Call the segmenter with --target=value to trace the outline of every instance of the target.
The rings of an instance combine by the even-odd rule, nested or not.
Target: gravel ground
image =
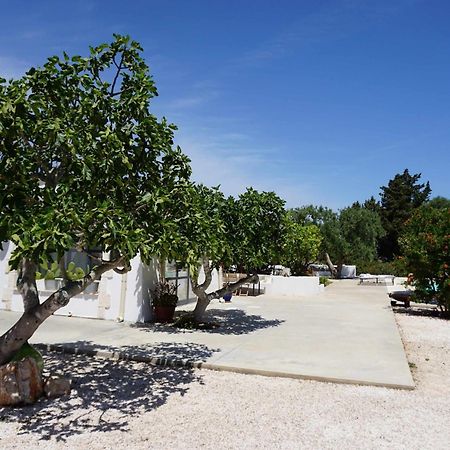
[[[46,355],[46,365],[61,374],[69,369],[75,383],[70,398],[42,401],[32,407],[0,410],[0,449],[64,448],[95,449],[127,448],[132,449],[193,449],[197,448],[232,449],[258,448],[309,449],[450,449],[450,323],[436,318],[396,314],[417,387],[413,392],[371,387],[343,385],[198,370],[194,371],[149,366],[142,363],[115,362],[78,356],[64,356],[50,353]]]

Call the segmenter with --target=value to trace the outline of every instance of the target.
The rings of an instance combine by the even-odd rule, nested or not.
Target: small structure
[[[55,314],[60,315],[135,322],[146,322],[152,320],[152,314],[150,290],[161,277],[161,265],[155,257],[149,265],[144,263],[138,254],[131,262],[131,270],[123,274],[118,274],[111,270],[105,273],[97,283],[96,289],[85,291],[71,299],[68,305],[58,310]],[[17,271],[9,269],[9,259],[14,247],[12,243],[6,242],[0,252],[0,309],[19,312],[23,312],[23,302],[22,297],[16,287]],[[194,301],[196,298],[192,291],[187,272],[168,264],[163,265],[166,279],[175,282],[178,286],[179,305]],[[58,285],[52,286],[46,285],[45,280],[37,280],[37,285],[41,300],[46,298],[57,289]],[[217,289],[219,285],[219,274],[215,271],[210,289]]]
[[[377,284],[380,283],[385,283],[389,281],[393,286],[395,281],[395,276],[393,275],[380,275],[364,274],[360,274],[359,279],[359,284],[363,284],[365,282],[373,282]]]

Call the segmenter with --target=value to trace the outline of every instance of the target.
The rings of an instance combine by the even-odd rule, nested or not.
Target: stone
[[[44,391],[47,397],[57,397],[67,395],[69,395],[71,391],[71,380],[65,377],[52,375],[47,378],[44,385]]]
[[[43,382],[41,372],[35,359],[30,356],[19,361],[14,361],[0,367],[0,406],[11,406],[23,404],[33,404],[42,396],[43,390]]]

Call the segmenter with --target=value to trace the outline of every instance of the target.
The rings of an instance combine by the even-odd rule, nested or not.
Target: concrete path
[[[52,344],[97,351],[107,357],[113,351],[118,351],[127,357],[134,357],[146,360],[152,357],[189,362],[207,368],[257,374],[412,389],[414,385],[401,340],[386,293],[386,287],[378,285],[358,285],[356,280],[334,281],[321,295],[306,297],[234,297],[231,304],[215,302],[211,305],[209,314],[223,324],[220,328],[210,331],[193,331],[179,330],[161,325],[135,325],[97,320],[53,316],[41,327],[32,339],[33,343]],[[18,317],[17,313],[0,311],[0,332],[5,331]]]

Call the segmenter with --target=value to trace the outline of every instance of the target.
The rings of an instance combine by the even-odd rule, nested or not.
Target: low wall
[[[264,293],[273,296],[293,296],[314,295],[323,291],[323,286],[320,285],[319,281],[319,277],[312,277],[308,276],[300,277],[292,276],[290,277],[274,276],[264,278],[268,281],[265,283],[261,283],[261,287],[264,288]]]

